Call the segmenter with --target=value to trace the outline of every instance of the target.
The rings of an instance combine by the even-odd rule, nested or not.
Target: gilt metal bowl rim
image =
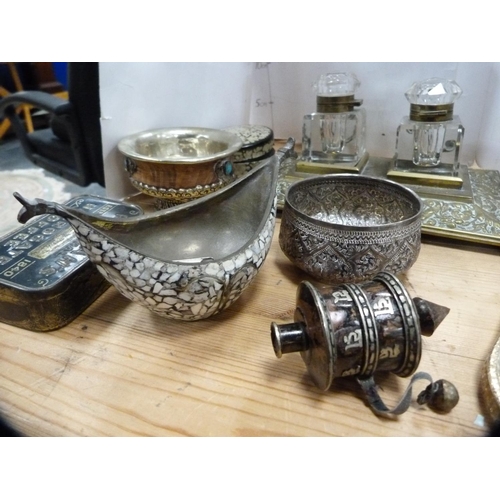
[[[147,130],[132,134],[121,139],[118,144],[118,150],[124,155],[132,159],[146,162],[162,164],[166,163],[173,164],[197,164],[226,158],[240,149],[243,144],[242,140],[236,135],[225,130],[219,129],[200,127],[166,127]],[[164,135],[174,137],[184,135],[205,136],[212,140],[216,140],[227,143],[227,147],[223,150],[210,155],[191,157],[167,156],[159,158],[152,157],[140,154],[135,149],[135,141],[140,138],[156,135]]]
[[[411,189],[407,187],[390,180],[377,178],[356,174],[325,174],[327,175],[316,176],[303,179],[292,184],[286,192],[284,209],[289,209],[298,217],[314,225],[330,230],[335,230],[341,232],[379,232],[388,231],[410,225],[421,218],[424,209],[424,205],[420,197]],[[412,201],[417,209],[414,214],[401,220],[388,223],[384,223],[369,225],[349,225],[330,222],[315,218],[306,214],[294,205],[290,200],[291,194],[304,186],[321,184],[328,185],[338,181],[343,181],[345,180],[351,181],[355,183],[361,182],[364,184],[370,184],[374,187],[381,186],[385,186],[393,188],[408,199]]]

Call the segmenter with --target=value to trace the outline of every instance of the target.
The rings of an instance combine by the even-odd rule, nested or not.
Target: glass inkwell
[[[316,92],[317,112],[304,116],[303,122],[302,151],[296,166],[297,172],[303,172],[319,174],[338,172],[344,172],[359,173],[367,162],[368,157],[365,148],[366,111],[359,107],[363,101],[355,98],[354,93],[361,83],[353,73],[331,73],[322,75],[314,86]]]
[[[466,165],[460,165],[459,158],[464,129],[459,117],[454,114],[454,104],[463,91],[455,81],[437,78],[431,78],[413,84],[405,95],[410,104],[410,115],[404,117],[397,130],[395,155],[393,168],[387,174],[388,178],[407,184],[420,194],[426,196],[454,199],[472,198],[468,169]]]

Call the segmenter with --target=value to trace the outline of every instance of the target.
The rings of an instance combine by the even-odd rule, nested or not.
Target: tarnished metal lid
[[[317,105],[317,112],[322,113],[335,113],[348,112],[353,110],[355,106],[360,106],[363,102],[363,100],[354,98],[354,95],[340,96],[322,96],[318,95],[316,99]]]
[[[410,119],[414,121],[425,122],[437,122],[448,121],[453,119],[454,104],[435,105],[430,105],[410,104]]]
[[[263,158],[272,151],[274,144],[274,134],[271,128],[261,125],[244,125],[242,126],[228,127],[225,130],[236,135],[242,140],[243,144],[241,148],[236,152],[232,156],[234,162],[243,162],[251,160],[257,160]]]

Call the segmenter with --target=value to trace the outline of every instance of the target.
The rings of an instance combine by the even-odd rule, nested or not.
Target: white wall
[[[403,94],[414,81],[432,77],[443,77],[456,80],[463,89],[463,94],[455,106],[455,114],[459,115],[465,128],[461,159],[462,163],[470,164],[477,158],[483,168],[500,168],[500,149],[495,140],[500,134],[500,63],[468,63],[462,62],[422,63],[287,63],[100,63],[102,131],[107,190],[109,196],[120,197],[133,191],[123,170],[121,158],[115,146],[122,137],[138,131],[167,126],[202,126],[218,128],[248,123],[270,125],[278,138],[294,137],[301,142],[302,115],[315,111],[315,96],[311,86],[321,73],[337,71],[353,71],[358,77],[362,84],[356,95],[364,100],[363,105],[367,112],[367,149],[372,156],[392,157],[394,150],[396,129],[402,117],[409,114],[409,104]]]
[[[490,75],[488,89],[486,94],[483,117],[478,140],[476,156],[477,163],[483,168],[500,170],[500,63],[493,63]]]
[[[262,96],[253,95],[251,114],[252,122],[263,122],[267,119],[267,124],[273,124],[276,135],[280,137],[294,136],[300,140],[303,115],[315,111],[316,106],[315,95],[311,86],[320,74],[335,71],[350,71],[356,74],[361,83],[356,96],[363,99],[363,106],[367,112],[367,150],[374,156],[391,157],[394,151],[396,129],[403,116],[409,115],[409,104],[404,95],[405,91],[416,81],[432,77],[441,77],[456,80],[464,92],[455,105],[454,112],[459,115],[465,128],[465,133],[461,158],[462,162],[471,164],[475,158],[484,104],[484,98],[488,88],[491,63],[272,63],[254,72]],[[260,102],[272,101],[273,122],[269,121],[268,109],[255,103],[260,97]]]
[[[196,126],[220,128],[248,123],[251,74],[253,65],[249,63],[100,63],[101,124],[107,196],[119,198],[135,191],[131,186],[123,167],[123,160],[116,147],[120,139],[135,132],[156,128],[175,126]]]

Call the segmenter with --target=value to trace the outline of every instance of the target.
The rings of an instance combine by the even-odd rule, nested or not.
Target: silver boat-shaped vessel
[[[282,150],[225,188],[191,202],[151,213],[121,220],[94,216],[74,208],[38,199],[28,201],[18,193],[13,194],[24,206],[19,213],[18,220],[23,223],[35,216],[49,213],[63,217],[70,223],[87,255],[104,277],[126,297],[167,318],[191,321],[207,318],[223,310],[233,303],[256,276],[269,251],[275,224],[278,163],[293,150],[294,144],[292,138]]]

